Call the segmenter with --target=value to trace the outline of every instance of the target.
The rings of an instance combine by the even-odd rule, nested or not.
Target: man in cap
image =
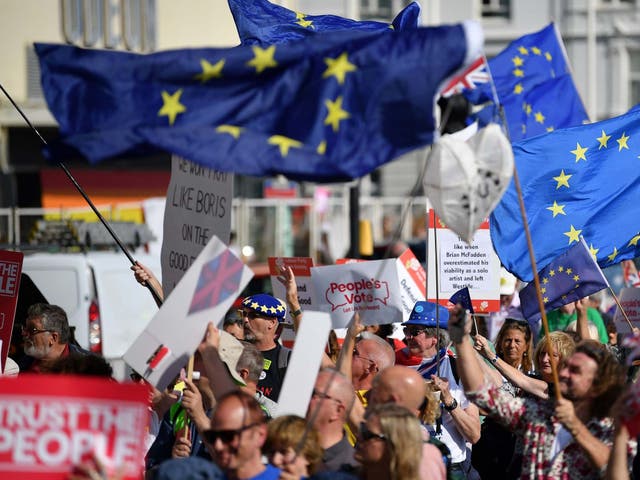
[[[480,427],[479,412],[476,406],[468,402],[458,381],[458,376],[455,370],[455,358],[448,348],[448,337],[446,333],[449,314],[446,308],[431,302],[420,301],[415,304],[408,321],[403,323],[407,347],[396,352],[396,364],[408,366],[415,369],[426,380],[432,381],[440,394],[442,414],[436,425],[430,427],[430,434],[444,443],[450,449],[453,470],[463,473],[466,479],[471,472],[470,456],[467,451],[466,442],[475,443],[480,439]]]
[[[284,320],[287,310],[284,302],[268,294],[258,294],[247,297],[243,300],[239,311],[244,323],[244,340],[254,344],[264,357],[264,369],[258,384],[258,388],[264,395],[272,400],[277,401],[286,371],[291,351],[277,342],[277,335],[279,323]]]

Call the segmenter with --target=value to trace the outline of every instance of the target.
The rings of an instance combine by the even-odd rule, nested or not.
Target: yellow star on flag
[[[544,297],[543,300],[544,303],[548,303],[549,302],[549,298],[548,297]]]
[[[561,170],[559,176],[552,178],[557,182],[556,186],[556,190],[560,188],[561,187],[565,187],[569,188],[569,179],[574,176],[572,175],[566,175],[564,174],[564,170]]]
[[[549,281],[548,278],[544,277],[542,280],[543,284],[548,284]]]
[[[578,282],[580,280],[580,276],[577,274],[573,276],[573,280],[576,282]]]
[[[639,234],[635,236],[630,240],[628,246],[637,246],[638,240],[640,240],[640,234]]]
[[[522,84],[520,83],[519,83],[515,85],[514,90],[514,94],[520,94],[522,93],[524,89]]]
[[[558,272],[562,272],[564,271],[564,267],[563,266],[559,266],[558,268]]]
[[[553,60],[552,59],[552,54],[551,56],[550,52],[545,52],[545,58],[549,61]]]
[[[572,271],[572,269],[571,268],[567,268],[565,273],[568,275],[571,275]]]
[[[555,272],[554,270],[550,270],[549,273],[549,274],[551,277],[555,276]]]
[[[343,84],[347,73],[356,71],[357,67],[349,62],[347,52],[343,52],[338,58],[324,58],[327,68],[323,74],[322,78],[326,78],[332,76],[336,78],[339,84]]]
[[[612,137],[610,135],[606,135],[606,134],[603,129],[601,132],[602,132],[601,136],[596,139],[599,141],[599,145],[598,149],[604,148],[608,148],[607,144],[608,140]]]
[[[522,46],[521,45],[518,49],[519,52],[523,55],[528,55],[529,53],[526,47]]]
[[[536,48],[535,46],[531,48],[531,51],[536,55],[541,55],[541,51],[537,46]]]
[[[576,242],[580,241],[579,240],[579,235],[581,234],[582,230],[576,230],[572,224],[569,232],[564,232],[564,236],[565,235],[569,237],[569,244],[570,244],[575,241]]]
[[[318,146],[316,151],[317,151],[318,154],[323,155],[325,154],[326,150],[326,141],[324,140],[322,140]]]
[[[628,144],[627,146],[627,141],[630,137],[625,135],[625,133],[624,131],[620,138],[616,140],[619,146],[619,151],[620,151],[624,148],[629,149]]]
[[[553,218],[555,218],[558,214],[567,215],[564,211],[564,209],[565,205],[559,205],[555,200],[553,204],[553,205],[549,207],[546,207],[546,209],[551,211],[553,214]]]
[[[534,116],[537,123],[543,124],[545,119],[544,115],[540,112],[537,112]]]
[[[516,77],[524,77],[524,72],[522,69],[518,68],[517,68],[513,70],[513,75]]]
[[[617,247],[614,247],[614,251],[609,255],[606,257],[610,260],[608,261],[614,261],[618,254]]]
[[[595,258],[597,254],[599,251],[599,249],[597,249],[591,244],[590,243],[589,251],[591,255]]]
[[[548,132],[552,132],[554,129],[554,127],[552,126],[548,126],[547,128],[546,126],[546,131]]]
[[[238,139],[243,128],[241,127],[231,125],[223,124],[224,125],[220,125],[216,128],[216,132],[221,133],[227,133],[229,134],[236,139]]]
[[[218,78],[222,77],[222,70],[225,63],[224,59],[220,60],[214,64],[212,64],[205,59],[201,59],[200,62],[202,70],[202,73],[195,76],[195,78],[200,80],[202,84],[205,83],[209,80],[213,78]]]
[[[296,12],[296,17],[297,21],[295,23],[305,28],[309,28],[313,25],[313,21],[309,20],[306,20],[306,15],[302,13],[298,12]]]
[[[574,154],[576,163],[581,159],[586,161],[586,159],[585,154],[588,149],[588,147],[581,147],[579,143],[577,143],[576,149],[571,151],[570,153]]]
[[[546,289],[545,287],[541,287],[540,290],[542,294],[545,294],[546,293]]]
[[[298,148],[302,147],[302,142],[298,141],[285,136],[275,135],[268,138],[268,144],[278,146],[282,157],[287,157],[290,148]]]
[[[272,68],[278,65],[274,58],[276,47],[274,44],[265,49],[258,46],[252,46],[252,50],[255,57],[249,61],[246,65],[255,68],[258,74],[262,72],[268,68]]]
[[[163,103],[163,107],[158,111],[158,116],[167,116],[169,119],[169,124],[173,125],[178,114],[182,113],[186,111],[186,107],[180,103],[180,98],[183,92],[183,89],[178,89],[174,94],[170,94],[166,91],[161,92]]]
[[[339,96],[335,101],[325,100],[325,105],[328,109],[328,113],[324,121],[324,125],[331,125],[334,132],[338,132],[339,128],[340,121],[350,118],[350,114],[346,111],[342,109],[343,97]]]
[[[522,58],[518,56],[516,56],[512,58],[512,61],[515,67],[519,67],[523,65],[524,62]]]

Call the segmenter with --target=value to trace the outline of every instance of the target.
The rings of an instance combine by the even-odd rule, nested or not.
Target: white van
[[[119,252],[90,252],[86,253],[44,253],[24,254],[23,272],[29,275],[49,303],[59,305],[67,312],[70,326],[75,327],[75,337],[83,348],[103,355],[113,366],[115,377],[121,380],[129,373],[122,356],[158,310],[157,306],[149,290],[136,282],[130,268],[131,264],[125,255]],[[150,268],[160,278],[160,259],[147,255],[135,255],[136,260]]]

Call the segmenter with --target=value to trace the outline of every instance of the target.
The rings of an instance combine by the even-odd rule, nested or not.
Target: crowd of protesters
[[[164,392],[153,389],[144,476],[149,479],[296,479],[300,478],[425,479],[548,479],[633,478],[638,472],[635,432],[628,427],[638,422],[633,400],[638,363],[632,348],[640,345],[638,331],[628,335],[625,345],[612,332],[612,322],[585,298],[550,314],[553,331],[549,334],[518,316],[516,285],[503,291],[501,312],[493,316],[493,328],[482,329],[460,305],[449,309],[424,301],[416,303],[398,338],[390,338],[393,328],[362,325],[356,313],[336,357],[335,341],[326,349],[320,371],[307,372],[316,378],[305,418],[290,415],[278,416],[278,399],[291,353],[279,340],[282,324],[288,316],[296,329],[306,320],[298,302],[296,282],[291,268],[283,268],[279,280],[287,290],[283,301],[265,293],[246,297],[220,323],[220,330],[209,322],[194,357],[194,369],[200,375],[178,377]],[[70,373],[111,377],[109,364],[74,344],[64,310],[53,305],[33,304],[21,325],[23,354],[4,373]],[[77,466],[70,479],[111,479],[97,458]],[[133,268],[140,283],[156,281],[142,265]],[[132,379],[144,383],[135,373]]]

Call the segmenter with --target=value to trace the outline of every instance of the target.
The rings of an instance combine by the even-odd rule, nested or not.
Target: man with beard
[[[25,356],[19,360],[20,372],[44,373],[60,358],[66,357],[71,353],[87,355],[91,353],[70,342],[70,330],[66,313],[60,306],[38,303],[29,307],[26,321],[21,333],[23,339]]]
[[[279,324],[284,318],[287,310],[283,301],[267,294],[257,294],[245,298],[242,302],[239,312],[243,320],[244,332],[244,340],[254,344],[264,357],[264,368],[257,385],[258,389],[268,398],[277,402],[286,371],[291,350],[284,347],[277,341],[277,336]]]
[[[559,372],[561,398],[542,399],[532,396],[514,398],[494,385],[485,381],[481,366],[468,336],[471,331],[471,318],[458,305],[449,324],[449,333],[456,347],[458,371],[468,398],[486,411],[493,418],[524,438],[520,479],[544,478],[598,479],[607,464],[613,439],[614,427],[610,413],[610,408],[623,389],[624,383],[621,367],[604,346],[595,341],[587,340],[578,344],[573,354],[566,359]],[[636,441],[627,442],[628,459],[633,459],[636,451]]]

